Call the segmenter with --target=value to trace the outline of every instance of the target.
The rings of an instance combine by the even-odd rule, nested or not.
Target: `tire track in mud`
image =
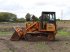
[[[0,39],[4,45],[5,44],[7,47],[7,49],[8,47],[11,52],[15,52],[15,48],[14,45],[9,42],[9,40],[6,40],[2,38],[0,38]]]
[[[55,49],[51,46],[52,42],[47,42],[47,46],[49,47],[49,51],[52,52],[54,52]]]
[[[21,49],[16,48],[10,41],[3,38],[0,38],[0,39],[4,45],[8,48],[9,48],[9,51],[14,52],[22,52]],[[25,51],[24,50],[24,52],[25,52]]]

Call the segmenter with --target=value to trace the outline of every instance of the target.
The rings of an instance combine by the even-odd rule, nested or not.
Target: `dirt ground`
[[[23,41],[25,40],[17,41],[11,41],[9,40],[10,36],[3,37],[5,36],[1,37],[0,38],[0,52],[70,52],[70,36],[61,36],[57,35],[56,38],[56,40],[54,41],[45,41],[47,40],[43,41]]]
[[[24,41],[24,40],[21,40],[21,41],[10,41],[10,38],[12,34],[6,36],[0,36],[0,52],[70,52],[70,35],[69,36],[62,36],[57,33],[57,35],[56,35],[56,40],[55,41],[46,41],[46,40],[40,40],[40,39],[36,38],[37,39],[37,41]],[[68,28],[68,31],[70,29],[69,27],[69,23],[66,22],[63,22],[62,23],[61,22],[56,25],[59,25],[59,27],[63,27],[65,25],[65,27],[67,27]],[[46,39],[46,37],[43,38]],[[60,26],[59,24],[61,24]],[[66,24],[66,25],[65,24]]]

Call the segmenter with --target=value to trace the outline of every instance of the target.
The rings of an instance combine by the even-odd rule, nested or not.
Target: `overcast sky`
[[[24,16],[28,13],[36,15],[38,18],[40,16],[42,11],[52,11],[56,12],[56,14],[57,18],[64,19],[70,19],[70,0],[0,0],[0,12],[10,12],[16,14],[18,18],[19,16],[19,18],[22,17],[26,17]]]

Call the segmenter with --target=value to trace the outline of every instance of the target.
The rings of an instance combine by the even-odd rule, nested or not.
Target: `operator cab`
[[[55,12],[42,12],[42,14],[40,18],[40,25],[42,30],[46,30],[46,25],[47,23],[51,23],[55,25],[56,25],[56,21]]]

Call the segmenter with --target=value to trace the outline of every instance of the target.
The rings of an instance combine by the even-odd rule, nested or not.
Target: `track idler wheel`
[[[31,41],[32,39],[32,35],[30,34],[26,34],[24,38],[26,41]]]
[[[49,42],[50,41],[54,41],[55,39],[55,34],[54,33],[50,33],[47,38]]]

